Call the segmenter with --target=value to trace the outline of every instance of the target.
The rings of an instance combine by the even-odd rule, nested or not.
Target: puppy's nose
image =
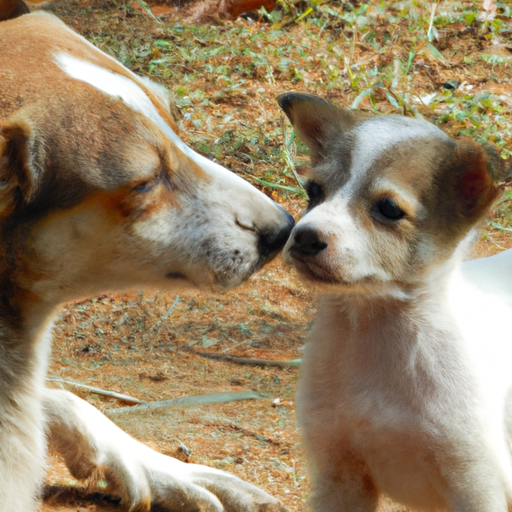
[[[305,256],[313,256],[318,254],[328,246],[328,243],[322,239],[322,235],[316,230],[305,225],[304,227],[297,229],[293,235],[294,242],[290,250]]]
[[[283,247],[287,241],[295,224],[293,217],[283,208],[279,205],[275,206],[279,209],[281,216],[281,221],[279,227],[267,231],[261,232],[258,247],[260,254],[271,257],[275,256]]]

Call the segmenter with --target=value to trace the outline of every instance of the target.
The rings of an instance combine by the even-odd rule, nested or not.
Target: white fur
[[[447,140],[449,138],[441,130],[431,123],[423,120],[407,118],[399,116],[388,115],[390,116],[377,116],[366,121],[364,125],[356,126],[352,132],[356,138],[356,143],[352,155],[351,165],[352,175],[359,175],[367,171],[384,152],[402,143],[416,139],[430,136]]]
[[[375,511],[376,496],[363,485],[365,474],[371,477],[376,489],[417,510],[464,512],[506,512],[512,504],[512,467],[510,453],[512,426],[506,410],[510,408],[512,345],[509,322],[511,311],[502,301],[467,282],[456,272],[432,282],[415,297],[407,297],[407,315],[397,313],[395,299],[325,296],[322,301],[319,316],[305,354],[298,398],[299,421],[305,433],[305,444],[311,460],[313,485],[312,506],[318,512]],[[386,314],[386,302],[390,303],[390,311]]]
[[[201,465],[185,463],[154,451],[126,434],[92,406],[69,392],[47,389],[44,395],[44,404],[50,432],[50,445],[63,455],[70,470],[78,478],[83,478],[100,469],[107,471],[114,479],[109,490],[121,495],[126,507],[140,507],[144,504],[162,505],[169,509],[187,510],[198,507],[214,512],[221,512],[225,510],[219,497],[226,493],[234,500],[242,499],[244,510],[257,510],[260,503],[265,502],[274,508],[278,503],[253,486],[227,473]]]

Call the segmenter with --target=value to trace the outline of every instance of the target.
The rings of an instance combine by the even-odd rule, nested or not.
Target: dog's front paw
[[[94,407],[71,393],[62,390],[46,389],[44,393],[44,406],[47,419],[48,440],[51,447],[62,455],[70,472],[79,480],[103,474],[112,485],[111,492],[119,496],[130,512],[148,512],[153,505],[172,512],[276,512],[285,510],[280,502],[262,490],[228,473],[201,465],[185,463],[157,452],[129,436]]]
[[[280,512],[286,510],[279,501],[260,489],[228,473],[205,466],[194,464],[188,464],[161,454],[141,445],[136,453],[125,453],[117,460],[104,461],[103,466],[121,495],[124,503],[130,511],[147,512],[153,504],[165,510],[176,512],[208,511],[215,512]]]

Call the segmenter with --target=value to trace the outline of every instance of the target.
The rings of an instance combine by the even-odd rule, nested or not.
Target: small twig
[[[93,393],[114,398],[125,402],[137,404],[145,404],[146,402],[127,395],[98,388],[87,385],[73,380],[69,380],[54,376],[48,376],[45,380],[52,382],[57,382],[69,385],[78,388],[87,390]]]
[[[162,408],[171,407],[178,407],[192,405],[197,405],[232,402],[233,401],[264,398],[264,395],[256,391],[249,389],[236,392],[209,393],[201,395],[187,396],[179,398],[153,402],[149,402],[131,407],[107,409],[107,414],[122,414],[132,412],[140,412]]]
[[[163,313],[162,314],[160,320],[158,321],[158,325],[157,330],[153,337],[151,344],[152,345],[158,341],[157,339],[160,333],[165,320],[167,320],[172,314],[177,304],[182,300],[179,295],[177,295],[168,310]]]
[[[436,38],[433,25],[435,17],[435,14],[437,6],[437,1],[432,4],[431,10],[431,14],[428,28],[427,33],[427,38],[430,43],[434,38]]]
[[[227,361],[242,364],[262,366],[287,367],[300,367],[301,359],[289,360],[270,360],[254,358],[248,358],[235,356],[224,354],[219,354],[200,352],[183,348],[181,349],[185,351],[209,359]]]

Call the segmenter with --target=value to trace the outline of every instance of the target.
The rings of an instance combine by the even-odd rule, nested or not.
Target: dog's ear
[[[323,159],[326,146],[340,138],[344,133],[352,128],[355,124],[369,115],[358,111],[336,106],[325,100],[310,94],[289,92],[278,96],[277,101],[291,122],[299,138],[310,148],[312,163],[316,164]]]
[[[468,138],[462,138],[456,141],[456,150],[450,165],[446,167],[439,179],[439,192],[445,199],[446,213],[451,217],[456,216],[459,226],[472,226],[486,212],[498,195],[500,190],[493,177],[496,172],[493,162],[483,147]],[[444,195],[443,191],[449,192]]]
[[[42,155],[42,149],[32,128],[26,121],[8,119],[0,124],[0,212],[2,216],[9,215],[18,204],[30,202],[34,196],[39,181]]]
[[[0,0],[0,21],[11,19],[21,16],[21,15],[30,13],[30,11],[25,3],[21,0]]]

